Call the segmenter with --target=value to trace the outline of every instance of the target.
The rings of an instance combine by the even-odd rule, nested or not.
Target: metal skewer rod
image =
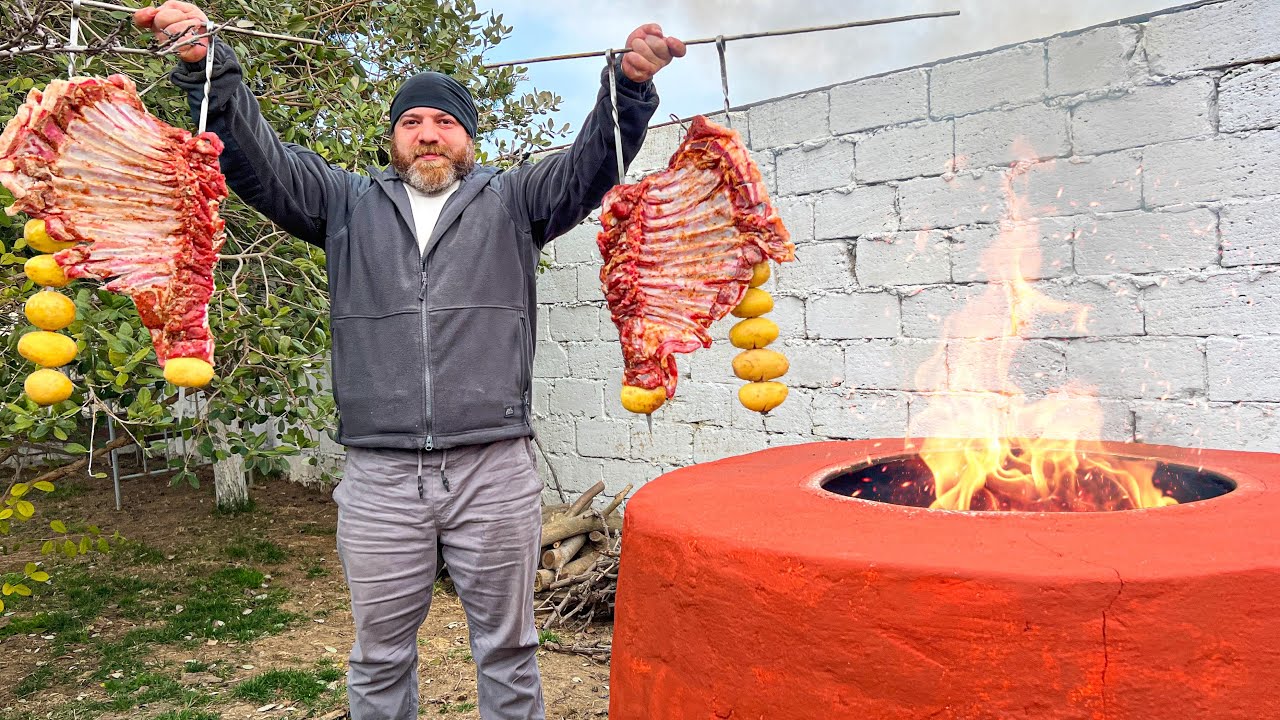
[[[232,26],[220,27],[221,32],[230,32],[264,38],[282,40],[312,45],[323,46],[324,42],[319,40],[257,31]],[[79,5],[86,7],[91,7],[104,10],[121,11],[131,13],[135,12],[138,8],[132,8],[121,5],[93,0],[79,0]]]
[[[725,41],[731,41],[778,36],[870,26],[915,20],[957,16],[961,14],[959,10],[920,14],[878,19],[855,21],[830,25],[750,33],[727,36],[719,36],[685,41],[685,46],[716,43],[721,38]],[[484,69],[514,65],[523,65],[541,62],[602,56],[607,55],[611,50],[602,50],[549,56],[513,61],[506,61],[483,64]],[[612,50],[616,55],[631,52],[629,48]]]

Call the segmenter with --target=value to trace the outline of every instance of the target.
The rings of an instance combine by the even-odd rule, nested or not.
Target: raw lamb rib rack
[[[208,304],[214,289],[213,270],[226,235],[218,207],[228,192],[217,162],[224,145],[215,134],[195,135],[168,125],[147,113],[130,78],[115,74],[104,79],[88,77],[52,81],[43,92],[34,88],[0,136],[0,181],[17,199],[6,211],[11,215],[22,212],[45,221],[48,234],[55,241],[79,243],[53,255],[69,278],[110,279],[105,289],[131,296],[150,335],[161,367],[172,357],[198,358],[212,364],[214,343],[208,324]]]
[[[667,398],[674,397],[678,377],[673,353],[689,353],[712,344],[707,328],[735,308],[745,296],[754,266],[767,258],[779,263],[795,259],[789,233],[771,205],[759,171],[737,133],[697,115],[665,170],[646,177],[636,184],[615,186],[604,197],[597,243],[604,261],[600,276],[613,321],[618,328],[624,359],[624,384],[650,390],[663,387]]]

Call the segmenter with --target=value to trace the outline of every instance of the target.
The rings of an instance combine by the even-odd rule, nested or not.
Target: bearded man
[[[331,305],[333,391],[340,413],[337,437],[348,448],[344,474],[333,495],[338,507],[337,546],[350,592],[356,634],[347,675],[351,719],[406,720],[418,717],[417,632],[430,607],[439,547],[466,611],[477,674],[480,716],[486,720],[544,718],[532,593],[540,540],[540,492],[531,440],[531,381],[536,321],[536,267],[544,244],[580,223],[618,181],[607,67],[602,72],[597,101],[572,146],[537,163],[503,172],[474,164],[477,109],[467,89],[449,76],[426,71],[409,79],[394,98],[388,115],[392,167],[360,175],[335,167],[302,146],[282,142],[265,121],[229,45],[215,42],[206,126],[226,144],[220,162],[230,188],[252,207],[295,236],[325,249]],[[634,158],[659,101],[651,77],[686,48],[650,23],[630,33],[615,80],[623,157]],[[190,3],[173,1],[136,11],[133,22],[162,41],[205,29],[206,15]],[[171,80],[186,91],[194,118],[203,100],[207,40],[182,47]]]

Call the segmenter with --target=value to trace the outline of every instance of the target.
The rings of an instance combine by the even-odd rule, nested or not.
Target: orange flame
[[[1104,413],[1091,388],[1072,381],[1035,401],[1016,385],[1010,371],[1021,352],[1029,349],[1025,338],[1039,317],[1070,317],[1077,332],[1086,332],[1089,307],[1047,297],[1025,279],[1037,276],[1040,261],[1038,223],[1024,196],[1016,192],[1013,184],[1027,175],[1031,162],[1018,162],[1002,179],[1007,208],[996,242],[984,254],[983,265],[990,277],[984,291],[944,321],[943,340],[937,353],[919,369],[918,387],[951,389],[931,396],[915,427],[926,436],[920,454],[934,476],[936,498],[931,507],[956,510],[1015,510],[1060,511],[1119,510],[1175,504],[1152,483],[1156,463],[1118,458],[1100,448]]]

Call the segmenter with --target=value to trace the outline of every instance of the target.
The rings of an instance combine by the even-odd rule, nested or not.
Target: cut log
[[[598,516],[593,513],[588,515],[566,517],[546,523],[542,526],[541,546],[545,547],[557,541],[605,527],[604,521]]]
[[[588,535],[589,541],[594,544],[601,544],[605,542],[606,538],[605,532],[600,530],[590,531]]]
[[[558,504],[543,505],[541,509],[542,511],[542,522],[545,523],[556,516],[563,516],[567,511],[570,506],[568,503],[556,503]]]
[[[557,575],[557,579],[573,577],[580,575],[591,569],[601,554],[597,551],[592,550],[585,553],[562,567]]]
[[[586,543],[588,534],[579,534],[560,541],[557,546],[544,552],[542,556],[542,565],[546,568],[555,570],[563,567],[579,552]]]
[[[536,573],[534,583],[534,589],[535,593],[542,592],[548,589],[553,581],[557,578],[555,571],[546,569],[539,569]]]

